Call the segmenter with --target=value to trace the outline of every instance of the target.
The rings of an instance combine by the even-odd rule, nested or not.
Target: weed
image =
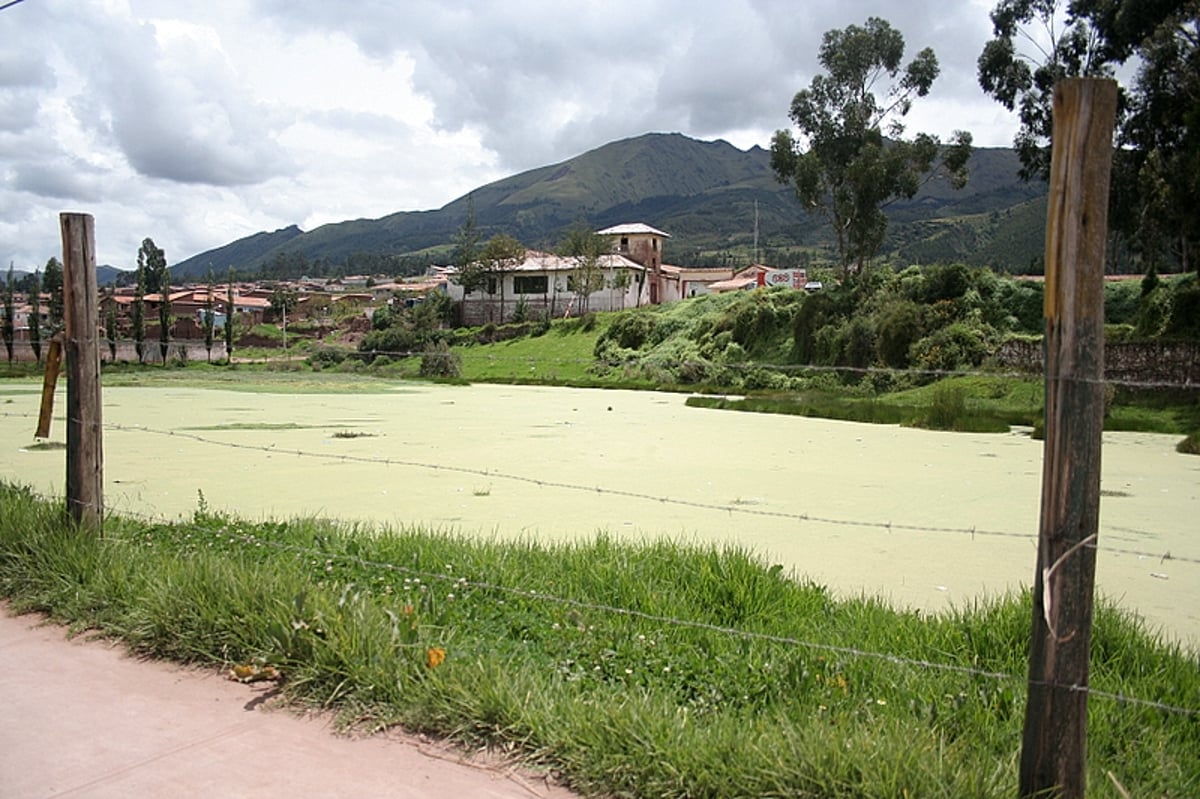
[[[276,679],[290,701],[324,706],[364,724],[400,724],[474,744],[499,744],[557,770],[581,793],[627,796],[1010,796],[1017,790],[1013,756],[1021,737],[1031,599],[1027,594],[979,603],[939,617],[896,611],[874,598],[836,599],[823,587],[797,580],[738,548],[692,547],[665,540],[625,546],[606,536],[576,543],[477,541],[415,529],[367,529],[311,519],[252,523],[210,511],[202,495],[192,520],[161,525],[107,516],[104,538],[80,534],[65,521],[60,507],[23,488],[0,484],[0,591],[15,612],[34,611],[123,640],[141,654],[234,668],[246,678]],[[1090,703],[1089,780],[1100,791],[1110,770],[1133,796],[1188,796],[1200,782],[1196,719],[1093,697]],[[1101,604],[1094,624],[1091,688],[1193,708],[1200,685],[1196,656],[1160,642],[1134,618]]]

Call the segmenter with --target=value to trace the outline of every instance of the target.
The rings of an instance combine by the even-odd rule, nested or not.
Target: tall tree
[[[227,277],[224,330],[223,330],[227,363],[232,363],[232,356],[234,341],[234,331],[236,315],[234,284],[235,276],[234,270],[230,267]]]
[[[525,260],[526,250],[515,238],[506,234],[497,234],[489,239],[481,250],[479,261],[482,265],[490,295],[495,294],[494,287],[498,284],[500,298],[499,321],[504,322],[505,291],[506,275],[517,268]]]
[[[145,288],[146,266],[141,252],[139,252],[136,274],[136,285],[132,310],[132,332],[136,354],[139,364],[144,363],[145,325]]]
[[[467,200],[467,210],[464,224],[455,232],[452,263],[455,268],[454,282],[463,287],[465,296],[484,287],[487,281],[487,276],[480,258],[482,236],[477,227],[473,202],[473,195],[469,194]]]
[[[164,263],[160,271],[159,290],[160,301],[158,310],[160,354],[164,368],[166,366],[169,347],[171,325],[172,321],[172,307],[170,297],[170,282],[169,269]]]
[[[287,344],[287,315],[297,307],[299,299],[297,292],[293,289],[281,285],[275,288],[270,299],[270,305],[274,312],[279,315],[282,323],[283,341],[283,347],[286,356]]]
[[[603,257],[612,253],[612,239],[596,232],[589,226],[580,222],[570,229],[559,249],[559,255],[572,260],[576,266],[568,276],[568,288],[581,298],[581,313],[588,310],[590,295],[604,287],[604,276],[601,264]]]
[[[4,315],[2,331],[3,338],[7,353],[8,363],[12,363],[14,356],[15,317],[15,295],[14,272],[12,264],[10,262],[4,293]]]
[[[1200,259],[1194,256],[1200,245],[1200,220],[1196,211],[1200,206],[1200,0],[1178,3],[1178,10],[1164,15],[1135,49],[1140,65],[1130,88],[1128,109],[1119,136],[1132,173],[1136,174],[1136,194],[1140,209],[1136,214],[1117,216],[1116,223],[1136,242],[1148,267],[1153,267],[1159,253],[1169,256],[1185,271],[1195,268],[1200,275]],[[1130,34],[1117,16],[1114,22],[1103,21],[1100,29],[1117,40],[1109,46],[1117,52]],[[1149,8],[1130,6],[1139,9],[1143,27],[1150,24]]]
[[[936,137],[923,133],[904,140],[904,120],[915,99],[927,95],[940,70],[933,50],[926,48],[904,66],[904,37],[885,20],[872,17],[864,27],[854,26],[825,32],[817,58],[827,74],[819,75],[794,96],[789,114],[799,133],[798,138],[789,130],[778,130],[772,141],[771,164],[778,180],[793,183],[797,197],[808,212],[824,214],[832,224],[844,276],[861,270],[881,246],[888,226],[884,206],[899,198],[912,198],[923,184],[940,174],[947,174],[956,189],[967,183],[966,165],[971,151],[971,134],[958,130],[947,148]],[[886,89],[877,97],[876,88]]]
[[[116,302],[114,289],[110,286],[106,291],[105,316],[105,330],[110,356],[110,363],[116,363],[117,353],[118,323]]]
[[[203,313],[203,325],[204,341],[207,355],[206,360],[211,364],[211,353],[214,341],[215,315],[215,304],[214,293],[215,289],[213,272],[210,267],[208,272],[206,296]]]
[[[1009,110],[1017,112],[1021,124],[1013,143],[1022,163],[1021,176],[1027,180],[1047,177],[1050,165],[1049,143],[1052,120],[1052,100],[1054,85],[1065,77],[1112,77],[1112,67],[1107,61],[1099,35],[1091,21],[1067,11],[1064,0],[1000,0],[990,14],[995,38],[987,42],[978,60],[978,79],[982,89]]]
[[[41,289],[41,281],[39,272],[35,270],[29,296],[30,311],[29,320],[29,339],[31,348],[37,363],[41,364],[41,340],[42,336],[41,315],[41,303],[40,299]]]
[[[1013,142],[1022,160],[1022,178],[1046,178],[1049,166],[1053,85],[1064,77],[1114,77],[1115,67],[1136,58],[1139,65],[1134,81],[1123,87],[1110,201],[1109,226],[1141,254],[1146,270],[1152,269],[1164,248],[1169,248],[1186,270],[1190,263],[1189,251],[1200,243],[1200,225],[1193,210],[1200,201],[1200,42],[1200,0],[1000,0],[991,13],[994,33],[978,59],[978,78],[984,91],[1010,110],[1017,110],[1021,126]]]
[[[48,295],[48,332],[51,336],[64,328],[64,279],[63,266],[57,258],[52,257],[46,263],[41,280],[41,287]]]
[[[156,246],[152,238],[144,238],[137,254],[138,293],[135,299],[135,347],[138,352],[139,362],[143,360],[144,337],[145,330],[144,307],[139,307],[139,302],[143,303],[146,293],[159,295],[160,347],[164,365],[166,364],[166,355],[169,337],[169,320],[170,308],[168,303],[169,279],[164,251]]]

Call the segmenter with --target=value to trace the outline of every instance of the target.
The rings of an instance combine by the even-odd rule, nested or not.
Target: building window
[[[620,242],[620,252],[628,252],[629,248],[629,241],[628,237],[622,236]]]
[[[518,275],[513,277],[513,290],[515,295],[546,294],[548,291],[548,277],[544,275]]]

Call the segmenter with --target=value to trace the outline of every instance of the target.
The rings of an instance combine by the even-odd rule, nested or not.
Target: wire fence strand
[[[539,602],[545,602],[572,609],[625,617],[660,625],[703,631],[726,636],[860,659],[878,661],[896,666],[924,669],[996,681],[1023,684],[1027,679],[1020,675],[831,643],[741,629],[735,627],[650,613],[620,606],[561,596],[552,593],[504,585],[442,572],[419,569],[388,562],[372,560],[357,555],[331,552],[272,541],[224,527],[218,530],[184,522],[185,529],[204,535],[212,535],[250,547],[265,547],[326,562],[334,560],[372,571],[390,573],[449,584],[461,589],[472,589]],[[1063,689],[1127,705],[1149,708],[1177,715],[1200,717],[1200,709],[1072,684],[1040,682],[1045,686]],[[125,516],[150,524],[162,524],[161,520],[142,514],[126,512]]]

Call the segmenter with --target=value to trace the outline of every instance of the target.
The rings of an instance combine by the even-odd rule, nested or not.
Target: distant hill
[[[120,276],[124,274],[123,270],[107,265],[98,265],[96,268],[97,284],[102,287],[114,284]],[[14,270],[13,275],[14,285],[28,276],[33,273],[26,270]],[[0,284],[6,279],[7,272],[0,275]]]
[[[797,259],[829,256],[832,238],[824,219],[803,213],[790,188],[775,181],[768,152],[758,146],[744,152],[723,141],[702,142],[679,134],[649,134],[608,144],[558,164],[538,168],[479,187],[470,194],[478,226],[485,236],[501,231],[514,236],[529,247],[553,248],[568,228],[581,220],[597,229],[624,222],[643,221],[672,234],[664,259],[683,266],[749,262],[753,255],[757,221],[760,260],[781,265]],[[933,181],[911,200],[894,203],[888,210],[892,223],[883,252],[911,260],[960,260],[1023,272],[1041,252],[1044,218],[1021,210],[1042,201],[1045,186],[1020,182],[1016,155],[1008,148],[977,149],[970,162],[971,180],[965,189],[955,192],[943,181]],[[232,266],[241,274],[254,273],[273,260],[301,257],[326,266],[352,264],[384,257],[416,266],[447,257],[452,237],[467,217],[467,195],[436,210],[396,213],[377,219],[362,219],[324,225],[305,233],[295,226],[247,237],[172,265],[173,278],[201,279],[211,267],[219,276]]]

